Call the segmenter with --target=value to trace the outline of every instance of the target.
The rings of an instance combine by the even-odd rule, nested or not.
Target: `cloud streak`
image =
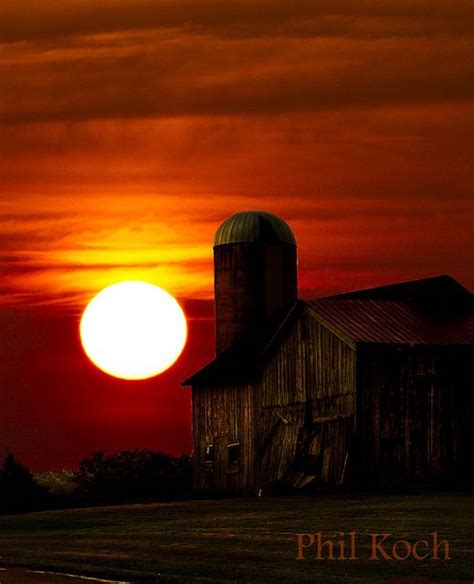
[[[45,0],[40,3],[33,0],[5,3],[0,11],[0,37],[13,43],[20,40],[45,39],[147,28],[162,30],[184,30],[200,34],[245,38],[265,35],[282,36],[350,35],[354,36],[377,37],[381,35],[440,34],[464,35],[472,32],[471,24],[474,11],[471,2],[464,0],[453,0],[448,4],[442,0],[367,0],[357,3],[346,0],[299,0],[291,4],[284,0],[229,0],[224,4],[217,0],[202,0],[198,3],[193,0],[162,0],[158,3],[154,0],[104,0],[98,3],[93,0],[71,0],[66,4],[57,0]]]
[[[401,104],[462,102],[473,98],[473,66],[471,58],[474,10],[471,2],[460,0],[452,2],[418,0],[414,2],[369,0],[358,4],[347,1],[301,1],[295,5],[284,1],[203,1],[159,2],[144,0],[129,2],[76,0],[66,3],[25,1],[4,3],[0,11],[0,38],[3,42],[0,63],[0,122],[5,124],[30,122],[182,116],[254,115]]]
[[[187,34],[175,37],[172,41],[158,34],[130,35],[122,33],[120,48],[113,44],[104,48],[100,39],[95,45],[90,43],[80,49],[57,46],[53,49],[40,50],[36,45],[14,45],[0,64],[0,123],[15,123],[99,119],[193,116],[253,115],[404,104],[466,102],[474,96],[472,81],[474,66],[469,56],[469,44],[464,38],[452,40],[448,46],[445,38],[357,40],[353,38],[313,38],[276,40],[267,38],[235,39],[218,39]]]

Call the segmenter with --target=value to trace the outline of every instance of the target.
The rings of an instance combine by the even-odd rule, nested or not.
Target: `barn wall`
[[[370,474],[391,481],[428,478],[443,475],[459,475],[472,465],[472,450],[468,445],[472,436],[473,388],[474,382],[471,365],[473,357],[472,349],[400,348],[386,348],[380,347],[360,350],[358,359],[359,415],[361,423],[361,460],[367,463],[361,469],[365,475]]]
[[[314,412],[314,417],[332,417],[344,414],[355,414],[356,370],[356,356],[355,349],[331,332],[318,322],[308,316],[307,321],[307,349],[308,359],[306,365],[306,376],[307,398],[312,401]]]
[[[250,385],[237,385],[225,387],[205,387],[193,388],[192,396],[193,402],[193,434],[194,450],[193,455],[194,487],[199,490],[214,492],[244,493],[251,489],[253,478],[254,445],[253,438],[254,413],[252,407],[254,388]],[[240,460],[237,466],[228,464],[228,445],[234,441],[240,442]],[[205,444],[214,444],[214,461],[212,465],[205,463]]]
[[[255,440],[257,455],[257,466],[254,472],[257,482],[257,488],[265,490],[273,483],[283,479],[292,482],[304,480],[308,472],[327,482],[336,482],[340,479],[355,424],[355,351],[306,312],[298,320],[264,367],[261,388],[255,394],[255,411],[260,412],[255,422]]]

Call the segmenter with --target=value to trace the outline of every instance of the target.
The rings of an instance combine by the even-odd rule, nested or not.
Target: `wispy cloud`
[[[104,0],[98,3],[93,0],[71,0],[66,4],[57,0],[44,0],[40,3],[30,0],[18,2],[5,3],[0,10],[0,35],[6,40],[11,41],[52,38],[149,28],[163,30],[183,29],[195,33],[248,38],[265,35],[276,36],[292,36],[344,34],[370,37],[432,33],[465,34],[472,32],[471,24],[473,15],[472,3],[467,0],[453,0],[448,4],[442,0],[368,0],[359,4],[346,0],[300,0],[292,3],[282,0],[229,0],[224,4],[218,0],[182,0],[178,2],[170,0],[127,0],[119,2],[115,0]]]
[[[253,37],[248,39],[218,38],[185,33],[170,39],[168,34],[154,33],[131,34],[124,32],[107,46],[102,37],[85,43],[82,47],[61,46],[61,39],[53,48],[24,43],[7,46],[0,65],[1,123],[13,123],[61,120],[115,119],[189,116],[256,115],[347,108],[363,108],[387,105],[465,102],[473,97],[472,80],[474,69],[467,40],[463,37],[447,40],[444,36],[405,38],[358,39],[351,36],[288,38]]]

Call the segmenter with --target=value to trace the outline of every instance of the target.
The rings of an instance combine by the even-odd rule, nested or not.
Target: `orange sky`
[[[0,298],[5,325],[1,343],[23,358],[34,361],[37,349],[25,343],[26,334],[10,334],[15,327],[34,328],[44,315],[77,317],[89,297],[107,284],[129,278],[145,279],[165,287],[189,307],[188,315],[207,319],[206,355],[212,352],[210,300],[212,296],[212,240],[215,229],[233,211],[255,208],[277,212],[293,226],[299,243],[300,287],[302,295],[318,295],[440,273],[449,273],[473,289],[473,119],[473,4],[466,0],[368,0],[240,1],[70,0],[20,0],[0,5],[0,212],[2,275]],[[19,410],[11,409],[11,427],[0,431],[0,443],[15,443]],[[24,387],[43,381],[12,380],[11,366],[3,364],[10,384]],[[27,437],[19,448],[36,465],[42,454],[30,455]],[[65,379],[52,371],[47,384],[59,387]],[[183,369],[195,367],[195,354],[183,360]],[[182,415],[182,431],[189,437],[188,414]],[[11,404],[11,396],[2,387],[5,404]],[[44,333],[43,351],[47,352],[49,334]],[[71,345],[71,360],[82,358]],[[166,389],[176,393],[177,377]],[[111,385],[100,376],[93,382]]]

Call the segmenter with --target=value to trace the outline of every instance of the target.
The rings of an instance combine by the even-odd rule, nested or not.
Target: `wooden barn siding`
[[[254,389],[251,385],[235,385],[224,388],[216,387],[205,387],[193,388],[194,487],[200,490],[236,493],[248,491],[252,485],[254,452],[253,437],[253,412],[252,405]],[[240,440],[240,464],[238,469],[228,469],[227,446],[232,440]],[[204,450],[207,443],[212,443],[214,447],[215,459],[212,470],[205,467],[204,460],[205,454]]]
[[[453,353],[447,361],[446,366],[456,372],[456,380],[452,387],[453,401],[455,405],[454,413],[457,423],[456,443],[458,447],[454,454],[455,464],[454,472],[458,477],[474,480],[474,451],[473,447],[474,441],[474,347],[470,346],[460,350],[454,349]]]
[[[439,475],[455,474],[464,463],[467,447],[466,436],[472,423],[472,367],[468,370],[464,365],[473,359],[460,348],[451,350],[438,350],[431,348],[398,349],[378,347],[361,349],[358,356],[359,416],[361,423],[361,461],[365,460],[364,474],[371,470],[374,476],[393,481],[409,478],[427,478]]]
[[[254,394],[254,405],[257,416],[255,424],[255,442],[258,455],[255,464],[254,474],[257,478],[258,488],[263,488],[274,481],[283,478],[293,463],[298,446],[298,439],[305,426],[313,426],[316,419],[330,418],[326,424],[335,424],[339,416],[351,416],[352,432],[355,428],[355,365],[356,361],[354,350],[305,312],[299,319],[264,367],[261,387]],[[346,456],[349,437],[330,444],[322,444],[321,456],[331,457],[333,462],[328,462],[338,477]],[[329,439],[335,434],[332,430],[321,433]],[[306,428],[306,434],[310,434],[310,428]]]

